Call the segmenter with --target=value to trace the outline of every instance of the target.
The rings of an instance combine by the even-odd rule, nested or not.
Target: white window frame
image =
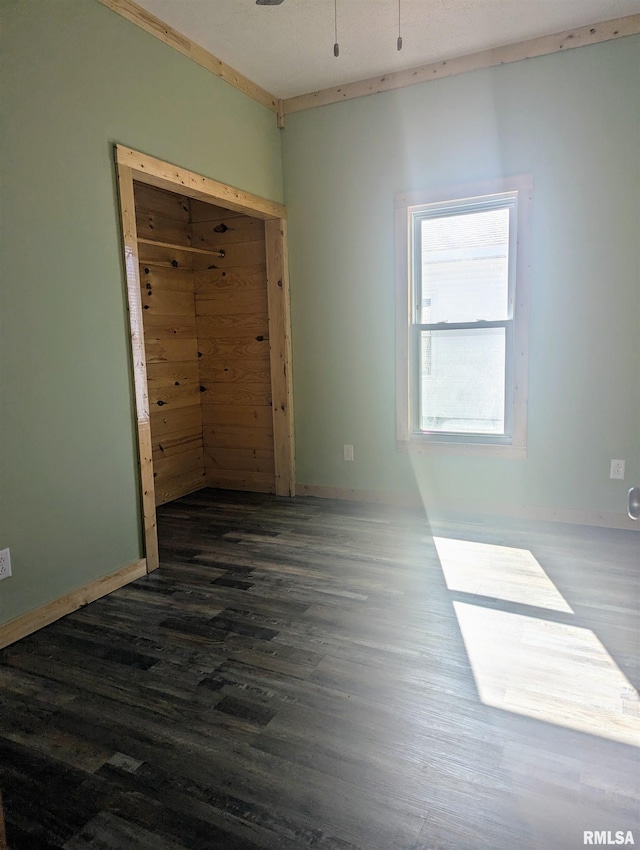
[[[433,190],[402,193],[396,194],[396,347],[397,351],[396,378],[397,444],[399,448],[429,453],[486,456],[521,459],[526,458],[527,440],[527,407],[530,240],[530,224],[533,195],[533,175],[519,175],[511,177]],[[488,206],[495,202],[515,205],[510,215],[510,261],[515,253],[515,262],[509,274],[509,316],[504,322],[464,323],[473,327],[505,326],[507,334],[505,431],[509,432],[502,435],[453,434],[423,431],[418,426],[420,358],[418,340],[421,327],[415,299],[419,296],[418,244],[414,249],[416,223],[441,211],[468,210],[476,205],[483,210],[483,202]],[[441,330],[455,329],[444,323]],[[438,325],[430,325],[428,329],[437,330]]]

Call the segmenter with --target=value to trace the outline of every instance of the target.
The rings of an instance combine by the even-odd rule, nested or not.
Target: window
[[[402,445],[424,446],[430,451],[524,457],[526,453],[526,404],[528,300],[527,271],[527,235],[532,193],[532,177],[523,176],[436,193],[399,194],[396,205],[397,221],[398,294],[397,341],[398,350],[397,383],[398,443]]]

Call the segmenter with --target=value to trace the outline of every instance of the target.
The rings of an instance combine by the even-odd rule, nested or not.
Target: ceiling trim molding
[[[280,105],[279,99],[206,50],[175,30],[131,0],[99,0],[102,4],[181,53],[207,70],[269,109],[277,113]]]
[[[403,71],[393,72],[283,100],[283,111],[285,115],[343,101],[401,88],[429,81],[466,73],[611,40],[640,33],[640,13],[521,42],[421,66]]]

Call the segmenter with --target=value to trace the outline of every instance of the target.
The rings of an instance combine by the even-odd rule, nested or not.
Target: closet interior
[[[275,492],[274,443],[265,239],[265,221],[134,180],[135,213],[156,506],[205,487]]]

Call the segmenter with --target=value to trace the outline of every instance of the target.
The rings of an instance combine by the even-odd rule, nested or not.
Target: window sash
[[[527,457],[529,298],[531,255],[531,223],[534,183],[532,174],[521,174],[465,184],[397,192],[395,197],[396,269],[396,436],[398,449],[427,454],[522,459]],[[506,380],[508,431],[512,437],[476,436],[467,433],[439,434],[416,430],[416,425],[421,424],[417,414],[415,368],[420,359],[415,356],[415,340],[420,331],[413,326],[421,323],[422,316],[416,312],[416,253],[413,249],[415,239],[416,217],[435,213],[455,215],[467,209],[480,211],[491,200],[503,204],[512,199],[517,202],[517,210],[510,217],[510,258],[517,273],[517,294],[514,288],[509,297],[511,326],[509,347],[511,354]],[[439,334],[454,323],[437,323],[431,329]],[[513,251],[513,245],[517,246],[517,257]],[[468,315],[459,318],[476,318]],[[437,318],[437,311],[430,315]]]
[[[517,231],[517,190],[497,195],[426,205],[411,213],[412,298],[410,360],[412,367],[410,396],[412,401],[411,420],[411,431],[414,436],[421,435],[440,442],[456,442],[511,443],[513,428],[513,329],[514,321]],[[499,320],[479,320],[475,322],[450,322],[424,323],[420,322],[422,310],[423,272],[422,221],[482,212],[487,210],[507,208],[509,212],[507,318]],[[420,349],[421,331],[481,330],[490,328],[505,328],[505,385],[503,419],[504,429],[501,434],[490,434],[471,431],[433,431],[419,428],[422,396],[422,373]]]
[[[476,213],[497,209],[509,209],[508,256],[508,280],[507,313],[505,318],[513,319],[515,310],[516,296],[517,242],[517,229],[518,191],[513,191],[491,196],[483,196],[469,200],[437,203],[422,206],[411,212],[411,233],[410,248],[412,259],[412,323],[420,322],[423,284],[423,264],[421,230],[423,221]],[[447,321],[446,325],[453,325]]]
[[[412,365],[411,385],[412,415],[412,434],[426,436],[435,441],[448,442],[476,442],[502,444],[510,444],[513,434],[513,404],[514,378],[513,373],[514,319],[500,321],[469,323],[449,323],[413,324],[411,331],[410,361]],[[504,429],[501,435],[475,431],[437,431],[419,428],[422,394],[421,335],[423,331],[435,331],[439,333],[460,330],[476,330],[480,331],[492,328],[505,328],[505,383],[503,417]]]

